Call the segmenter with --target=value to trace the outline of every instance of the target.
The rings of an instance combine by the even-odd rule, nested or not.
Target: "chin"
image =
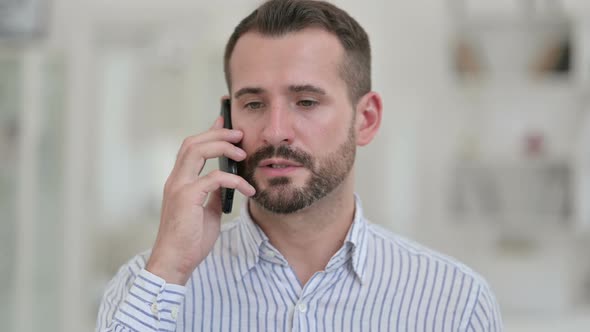
[[[324,198],[330,191],[319,190],[308,185],[302,186],[297,186],[288,183],[276,183],[260,189],[257,192],[252,198],[258,205],[267,211],[277,214],[291,214],[303,211]]]

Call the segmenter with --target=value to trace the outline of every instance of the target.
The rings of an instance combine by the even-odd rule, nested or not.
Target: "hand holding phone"
[[[164,187],[161,217],[157,238],[146,266],[146,270],[160,277],[170,284],[185,285],[195,268],[207,257],[219,236],[222,212],[230,213],[235,189],[247,197],[255,195],[255,188],[237,174],[237,161],[241,163],[246,157],[245,153],[237,144],[241,141],[243,133],[223,128],[222,121],[218,116],[212,127],[205,132],[185,138],[177,156],[176,163]],[[205,175],[201,174],[206,161],[215,158],[219,158],[221,170],[215,170]],[[231,127],[229,100],[224,100],[222,105],[225,127]]]

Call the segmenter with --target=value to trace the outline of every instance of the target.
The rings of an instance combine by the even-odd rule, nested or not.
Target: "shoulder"
[[[386,250],[394,252],[399,255],[404,255],[417,258],[428,263],[435,263],[441,266],[446,266],[449,268],[457,269],[459,273],[467,275],[479,280],[483,281],[483,278],[471,268],[455,258],[444,254],[408,238],[401,236],[390,231],[381,226],[368,222],[368,235],[372,242],[382,242]]]
[[[380,246],[390,255],[392,260],[399,262],[392,264],[393,268],[397,266],[401,273],[403,272],[416,278],[433,290],[439,289],[448,296],[457,296],[462,297],[468,294],[473,299],[485,297],[489,298],[491,303],[495,301],[494,296],[486,279],[473,269],[457,259],[432,249],[424,245],[399,235],[395,234],[381,226],[369,223],[368,230],[369,243],[373,246]]]
[[[395,234],[379,225],[368,223],[368,235],[370,246],[380,246],[391,256],[393,261],[397,260],[398,264],[392,263],[392,268],[400,270],[400,274],[407,274],[408,278],[412,278],[426,290],[433,293],[433,298],[445,299],[444,303],[460,308],[465,312],[464,324],[480,325],[485,331],[494,331],[501,330],[502,325],[498,303],[487,281],[477,272],[457,259],[439,252],[405,237]]]

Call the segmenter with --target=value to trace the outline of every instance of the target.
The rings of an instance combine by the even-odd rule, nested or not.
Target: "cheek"
[[[256,141],[259,139],[262,128],[261,124],[263,123],[260,119],[254,118],[247,116],[241,112],[232,112],[232,118],[234,129],[242,131],[243,135],[240,145],[247,153],[251,152],[252,147],[256,145]]]
[[[349,130],[351,123],[350,116],[346,115],[347,116],[335,116],[315,121],[302,126],[301,131],[305,133],[304,136],[308,138],[309,147],[313,147],[319,150],[333,150],[333,147],[339,146],[348,135]]]

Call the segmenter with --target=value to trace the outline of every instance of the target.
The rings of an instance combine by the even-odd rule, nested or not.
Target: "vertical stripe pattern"
[[[98,315],[96,331],[386,331],[502,331],[502,323],[498,306],[493,294],[484,279],[466,266],[449,257],[437,253],[411,241],[399,237],[364,219],[360,200],[356,197],[356,214],[343,247],[332,257],[325,270],[315,273],[306,285],[301,285],[288,263],[249,216],[245,205],[239,219],[224,226],[212,252],[196,270],[185,286],[171,285],[144,269],[149,252],[137,256],[120,269],[107,288]]]

